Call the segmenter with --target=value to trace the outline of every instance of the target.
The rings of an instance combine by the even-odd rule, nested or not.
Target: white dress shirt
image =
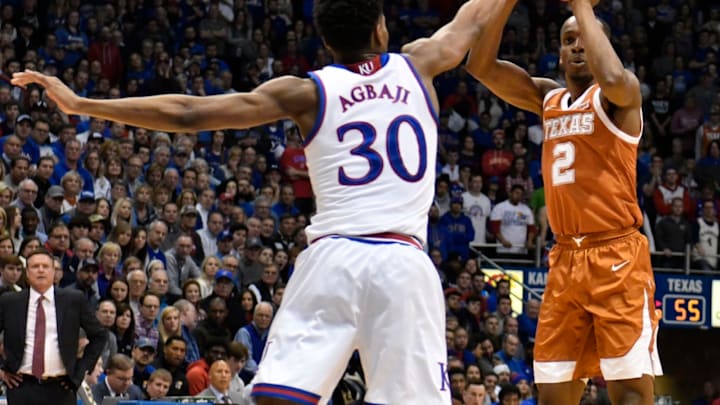
[[[55,301],[54,288],[51,286],[43,295],[45,298],[42,303],[46,318],[45,333],[44,360],[44,377],[51,377],[67,375],[67,372],[62,361],[60,354]],[[25,348],[22,362],[18,372],[22,374],[32,374],[32,366],[33,348],[35,336],[35,329],[37,306],[37,302],[42,294],[31,288],[29,292],[29,301],[26,326]]]
[[[229,392],[223,393],[216,389],[214,386],[210,385],[209,387],[211,391],[219,402],[220,403],[227,403],[226,400],[231,400],[229,394]]]

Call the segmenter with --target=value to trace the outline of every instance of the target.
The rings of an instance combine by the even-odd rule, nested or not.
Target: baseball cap
[[[231,281],[233,280],[233,276],[231,272],[228,270],[222,269],[217,271],[215,275],[215,279],[216,281],[222,279],[220,278],[225,278]]]
[[[463,198],[460,196],[456,196],[451,199],[451,204],[457,203],[462,205],[463,203]]]
[[[104,137],[102,133],[98,132],[92,132],[89,137],[89,140],[99,140],[104,141]]]
[[[16,123],[19,123],[24,121],[28,121],[32,123],[33,121],[30,115],[24,114],[20,115],[19,115],[16,120]]]
[[[90,222],[93,223],[105,221],[106,218],[99,214],[91,214],[89,218]]]
[[[96,260],[92,258],[88,258],[81,261],[78,267],[79,272],[80,271],[90,271],[93,267],[96,273],[99,269],[99,266]]]
[[[219,197],[219,200],[224,202],[225,201],[231,201],[233,200],[233,196],[231,194],[227,193],[221,193]]]
[[[271,164],[268,169],[270,171],[280,171],[280,169],[278,165],[276,164]]]
[[[150,339],[146,337],[141,337],[137,339],[134,346],[140,349],[149,348],[153,350],[154,352],[156,349],[156,347]]]
[[[182,207],[180,214],[182,216],[188,215],[192,215],[197,216],[198,213],[195,207],[191,205],[186,205]]]
[[[261,241],[258,237],[250,237],[252,238],[248,238],[248,239],[245,246],[248,248],[261,248],[263,245]]]
[[[229,230],[224,230],[222,231],[221,231],[217,238],[218,241],[222,241],[230,239],[232,239],[232,235]]]
[[[509,367],[505,364],[498,364],[493,368],[493,372],[496,374],[500,374],[504,372],[508,373],[509,375],[510,371]]]
[[[95,200],[95,196],[93,192],[91,191],[82,191],[80,194],[78,201],[82,202],[83,201],[87,201],[94,202]]]
[[[444,293],[446,298],[447,298],[454,295],[459,296],[461,296],[460,292],[457,289],[453,288],[449,288],[444,291]]]
[[[46,195],[51,198],[65,197],[64,196],[64,191],[62,187],[57,185],[54,185],[49,188],[47,193]]]

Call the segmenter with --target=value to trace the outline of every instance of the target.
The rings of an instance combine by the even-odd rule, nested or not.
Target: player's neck
[[[370,60],[379,56],[383,52],[379,51],[368,50],[348,55],[337,55],[337,62],[344,65],[349,65],[358,64]]]
[[[569,90],[571,97],[570,103],[572,103],[584,94],[587,89],[594,84],[595,84],[595,80],[591,77],[585,79],[579,79],[567,80],[567,89]]]

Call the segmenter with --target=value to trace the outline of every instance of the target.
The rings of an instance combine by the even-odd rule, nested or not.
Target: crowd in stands
[[[96,399],[112,395],[154,399],[169,395],[226,396],[236,402],[257,368],[268,330],[299,253],[308,245],[304,230],[315,208],[298,128],[285,121],[251,129],[169,134],[86,116],[67,116],[36,87],[20,88],[10,85],[12,73],[26,68],[58,76],[79,95],[92,98],[112,98],[172,93],[201,96],[247,91],[272,78],[288,74],[301,76],[332,62],[312,24],[312,0],[48,0],[4,0],[0,9],[0,224],[0,284],[5,292],[22,289],[24,255],[42,245],[56,255],[56,286],[81,290],[112,337],[95,371],[87,376],[88,389]],[[545,213],[540,159],[543,131],[538,117],[504,104],[460,67],[435,79],[441,108],[436,197],[429,213],[428,251],[442,279],[447,301],[448,384],[457,404],[533,403],[532,349],[539,302],[531,299],[520,316],[511,311],[508,280],[486,280],[468,244],[497,243],[497,256],[520,257],[553,241]],[[720,170],[720,103],[718,69],[720,46],[720,6],[701,0],[602,0],[595,12],[611,26],[612,41],[623,64],[639,76],[644,102],[644,134],[638,157],[638,195],[645,217],[644,232],[651,240],[657,267],[681,268],[687,245],[691,245],[693,268],[717,271]],[[569,11],[560,1],[520,0],[505,30],[500,55],[537,75],[563,81],[558,64],[559,30]],[[461,1],[399,0],[385,2],[391,52],[417,37],[428,36],[455,13]],[[603,381],[588,385],[583,404],[604,404]]]

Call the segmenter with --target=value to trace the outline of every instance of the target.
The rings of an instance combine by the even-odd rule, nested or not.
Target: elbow
[[[168,112],[171,118],[177,125],[176,131],[197,131],[201,130],[200,125],[200,113],[194,109],[191,102],[181,102],[169,111]]]

